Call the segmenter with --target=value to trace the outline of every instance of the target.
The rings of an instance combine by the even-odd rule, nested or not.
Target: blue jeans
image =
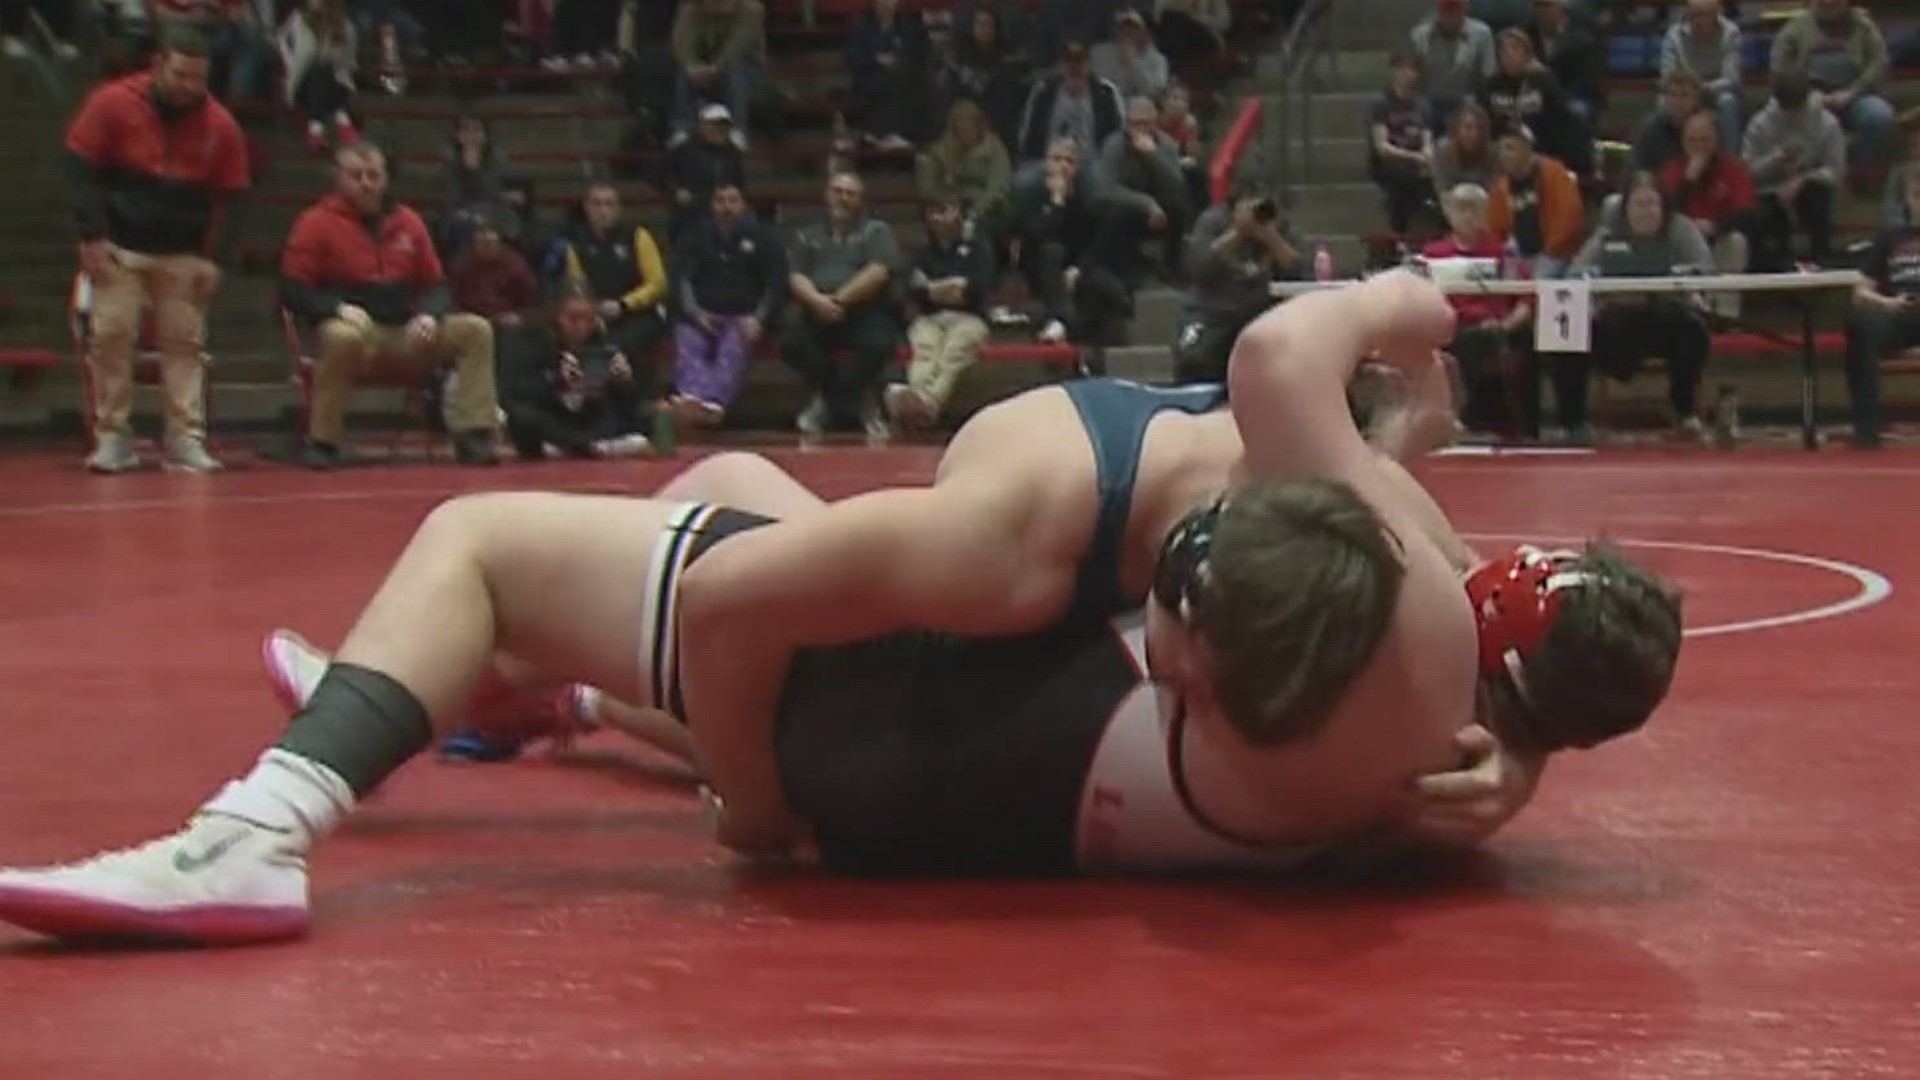
[[[676,138],[688,134],[696,122],[697,106],[716,98],[730,110],[734,130],[742,139],[749,135],[749,107],[757,81],[758,73],[752,63],[740,62],[723,69],[716,80],[704,91],[695,88],[683,69],[676,71],[674,84],[671,127]]]
[[[252,101],[260,98],[263,84],[262,77],[269,51],[273,47],[267,37],[257,29],[234,22],[226,22],[215,27],[207,34],[210,53],[217,59],[225,59],[227,71],[227,83],[224,96],[228,101]]]
[[[1840,119],[1853,135],[1849,149],[1849,165],[1853,168],[1884,165],[1890,158],[1897,117],[1894,107],[1887,99],[1876,94],[1863,94],[1852,101]]]
[[[370,42],[378,44],[378,27],[388,24],[393,25],[402,48],[411,51],[425,47],[425,28],[417,18],[394,0],[362,0],[354,6],[352,16],[358,39],[364,45]]]

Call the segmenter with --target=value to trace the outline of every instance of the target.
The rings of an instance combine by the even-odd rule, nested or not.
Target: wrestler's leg
[[[589,686],[568,687],[554,674],[511,654],[496,653],[493,673],[483,679],[479,700],[470,700],[457,725],[468,729],[446,743],[449,755],[472,760],[498,760],[513,757],[525,742],[575,726],[614,728],[682,758],[690,757],[690,745],[680,723],[658,711],[634,706]],[[788,518],[819,509],[826,503],[773,462],[755,453],[729,452],[708,456],[682,472],[655,494],[653,501],[667,503],[695,501],[718,504],[772,518]],[[275,630],[264,644],[263,657],[278,694],[291,711],[303,707],[332,659],[290,630]]]
[[[707,457],[670,481],[654,497],[664,500],[709,502],[772,518],[786,519],[812,512],[826,505],[825,501],[771,461],[761,455],[742,452],[726,452]],[[684,725],[659,709],[637,707],[591,687],[577,688],[576,706],[596,724],[615,729],[690,763],[693,750]]]
[[[681,722],[658,709],[636,706],[592,685],[560,686],[549,673],[516,657],[501,654],[495,664],[505,683],[521,688],[518,702],[506,702],[508,708],[521,710],[522,716],[505,718],[504,730],[490,729],[486,718],[475,717],[478,730],[464,732],[447,742],[445,751],[450,755],[473,760],[501,760],[515,756],[526,741],[581,728],[610,727],[687,762],[692,762],[691,742]],[[653,495],[658,502],[706,502],[771,518],[784,519],[819,510],[826,502],[763,455],[741,452],[726,452],[708,456],[681,473]]]
[[[307,703],[248,776],[223,788],[180,834],[71,867],[0,873],[0,919],[60,936],[157,936],[201,942],[237,943],[295,936],[307,928],[306,852],[371,789],[430,743],[436,719],[456,713],[489,666],[496,645],[561,678],[592,684],[644,688],[652,683],[641,667],[644,587],[653,550],[674,508],[669,504],[637,499],[546,494],[494,494],[452,500],[430,513],[371,601]]]

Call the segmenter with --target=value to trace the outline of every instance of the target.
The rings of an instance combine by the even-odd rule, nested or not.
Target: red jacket
[[[148,254],[175,254],[209,249],[218,217],[218,203],[250,186],[249,166],[245,138],[230,112],[212,97],[184,111],[165,107],[154,95],[151,74],[142,74],[102,84],[90,94],[69,127],[65,143],[72,183],[74,216],[82,239],[107,238],[128,249]]]
[[[1700,180],[1690,183],[1687,178],[1687,159],[1683,157],[1670,162],[1661,170],[1660,180],[1678,212],[1692,219],[1710,221],[1722,232],[1736,215],[1755,206],[1757,199],[1751,173],[1743,160],[1717,149]]]
[[[361,307],[378,323],[398,327],[417,314],[445,315],[450,304],[443,269],[426,224],[412,208],[390,203],[381,215],[365,219],[338,193],[328,195],[297,217],[283,251],[281,267],[282,300],[293,312],[314,323],[332,317],[342,303]]]

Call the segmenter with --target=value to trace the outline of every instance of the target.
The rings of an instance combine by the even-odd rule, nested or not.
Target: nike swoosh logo
[[[185,850],[177,851],[172,861],[175,870],[184,874],[193,874],[207,868],[219,860],[246,837],[246,831],[236,831],[217,841],[196,855]]]

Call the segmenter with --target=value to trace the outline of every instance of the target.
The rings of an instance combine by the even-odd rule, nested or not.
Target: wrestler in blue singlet
[[[1120,564],[1147,428],[1158,413],[1171,409],[1195,415],[1211,412],[1227,403],[1224,385],[1206,384],[1175,388],[1154,388],[1123,380],[1102,378],[1070,381],[1061,385],[1079,414],[1096,459],[1099,502],[1095,528],[1087,553],[1083,556],[1070,612],[1075,616],[1109,618],[1140,606],[1140,599],[1128,597],[1120,580]]]

